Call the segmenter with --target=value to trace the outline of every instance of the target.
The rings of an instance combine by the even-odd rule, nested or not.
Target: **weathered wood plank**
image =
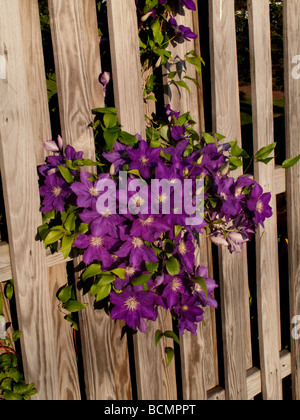
[[[42,41],[39,15],[38,2],[30,0],[20,0],[22,32],[24,41],[26,48],[26,53],[24,56],[26,64],[28,86],[30,107],[32,113],[39,112],[32,120],[32,124],[34,136],[36,159],[38,165],[43,164],[46,154],[43,144],[44,141],[51,139],[51,127],[49,113],[47,91],[44,65]]]
[[[37,0],[30,0],[26,1],[22,0],[20,3],[20,10],[22,29],[22,33],[25,44],[24,51],[25,51],[28,86],[30,94],[30,107],[32,119],[32,128],[37,160],[44,158],[44,151],[43,142],[51,138],[51,127],[48,108],[48,103],[41,36],[38,4]],[[48,269],[48,278],[50,295],[51,299],[56,345],[56,353],[60,379],[60,399],[65,400],[76,400],[80,399],[79,383],[77,365],[72,335],[72,331],[69,324],[64,320],[63,315],[58,309],[58,301],[56,296],[58,289],[68,283],[68,281],[65,262]],[[49,262],[47,258],[47,265],[49,268]],[[36,163],[43,163],[43,161],[39,161]]]
[[[294,73],[296,64],[294,58],[300,53],[300,3],[296,0],[284,0],[284,39],[285,75],[286,131],[286,150],[287,158],[291,158],[300,154],[299,134],[300,126],[300,87],[299,72]],[[288,235],[289,243],[288,251],[289,255],[290,306],[290,310],[291,322],[296,315],[300,316],[300,229],[299,225],[300,215],[299,201],[300,203],[300,166],[298,162],[296,166],[287,170]],[[291,339],[292,368],[293,390],[293,397],[296,401],[300,399],[300,340]]]
[[[224,353],[226,399],[247,399],[246,374],[246,356],[245,351],[246,345],[249,341],[249,329],[248,304],[247,257],[245,246],[242,254],[229,255],[227,250],[220,250],[219,255],[222,322]],[[241,144],[241,135],[239,102],[238,83],[234,1],[210,0],[210,28],[212,83],[212,110],[213,130],[226,136],[228,141],[237,139]],[[240,171],[236,171],[234,175],[240,175]]]
[[[59,380],[54,333],[54,326],[52,314],[51,297],[49,291],[46,260],[43,244],[35,240],[37,226],[41,225],[41,215],[39,211],[39,196],[34,144],[26,72],[26,64],[24,56],[25,45],[21,29],[20,10],[20,1],[3,0],[1,4],[0,29],[0,55],[4,58],[6,66],[6,73],[0,81],[0,163],[9,237],[11,262],[14,281],[19,327],[22,332],[21,342],[22,348],[22,357],[26,380],[35,383],[39,393],[33,399],[59,399]]]
[[[120,121],[125,130],[133,134],[138,133],[144,136],[145,132],[144,106],[142,92],[142,78],[137,29],[136,7],[134,0],[109,0],[108,5],[108,15],[114,87],[115,101]],[[173,344],[161,341],[159,346],[155,347],[154,333],[158,328],[164,331],[172,329],[172,318],[159,310],[159,318],[155,323],[150,322],[146,336],[139,333],[134,336],[135,356],[138,398],[142,400],[153,400],[176,399],[177,397],[174,360],[167,369],[163,346]]]
[[[104,106],[102,91],[94,87],[101,70],[98,44],[95,2],[91,0],[71,0],[67,2],[63,0],[49,0],[49,6],[59,99],[60,115],[64,141],[79,150],[84,151],[84,156],[95,160],[95,152],[93,132],[88,126],[92,119],[91,108]],[[126,336],[121,341],[122,323],[114,323],[103,311],[94,311],[94,300],[82,289],[78,291],[78,299],[89,304],[88,308],[80,312],[79,317],[86,390],[86,395],[89,400],[110,399],[130,399],[131,393],[127,343]],[[75,258],[74,263],[76,275],[76,281],[79,288],[81,258]]]
[[[255,164],[254,171],[254,178],[263,188],[265,192],[272,192],[272,199],[270,204],[274,211],[273,217],[265,222],[265,230],[261,226],[256,237],[257,284],[260,357],[262,376],[262,390],[264,399],[282,399],[282,391],[279,354],[280,348],[280,327],[278,249],[278,244],[276,214],[276,198],[273,193],[274,161],[268,165],[260,164]],[[248,0],[251,68],[253,130],[254,154],[261,148],[274,142],[272,80],[271,45],[269,10],[269,0]]]

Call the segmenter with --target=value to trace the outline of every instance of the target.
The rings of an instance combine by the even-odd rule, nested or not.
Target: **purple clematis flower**
[[[97,181],[95,182],[90,181],[91,174],[90,174],[83,170],[81,170],[80,174],[80,178],[81,182],[78,182],[71,185],[72,190],[77,196],[77,203],[78,207],[86,208],[90,208],[94,206],[100,194],[100,190],[97,187]]]
[[[178,328],[182,336],[185,330],[189,331],[196,336],[197,334],[197,324],[203,320],[203,316],[204,312],[197,304],[195,297],[185,296],[173,309],[178,316]]]
[[[180,1],[187,9],[191,10],[196,11],[196,6],[193,0],[180,0]]]
[[[54,208],[56,211],[63,212],[65,209],[65,202],[68,197],[72,194],[72,192],[69,186],[63,178],[55,174],[52,174],[45,177],[45,185],[40,188],[40,193],[41,197],[44,197],[42,204],[41,211],[45,213],[52,211]]]
[[[133,223],[130,233],[131,236],[136,237],[141,236],[143,240],[149,242],[153,242],[158,239],[161,234],[169,230],[169,226],[165,223],[161,217],[153,215],[147,215],[139,214],[137,219]]]
[[[180,236],[177,238],[175,243],[176,247],[173,253],[173,254],[176,258],[177,256],[179,260],[188,271],[192,272],[194,271],[195,261],[195,247],[193,239],[191,234],[186,234],[185,236],[181,238]]]
[[[176,20],[175,18],[171,16],[169,22],[171,26],[175,33],[175,35],[181,38],[188,39],[195,39],[198,37],[197,36],[190,28],[183,25],[178,25]]]
[[[165,109],[166,113],[169,123],[171,123],[172,122],[174,118],[173,118],[174,116],[176,121],[178,119],[180,115],[180,111],[176,111],[172,110],[170,105],[168,103],[166,106],[165,104]]]
[[[129,263],[133,266],[139,266],[143,261],[150,262],[157,262],[158,260],[154,250],[150,247],[146,245],[141,237],[133,237],[129,236],[124,244],[120,248],[116,253],[119,258],[129,257]]]
[[[156,165],[160,155],[160,148],[150,148],[145,140],[140,141],[138,149],[135,150],[133,149],[128,152],[130,158],[132,162],[130,165],[130,170],[134,169],[138,169],[140,173],[143,178],[150,178],[151,172],[151,167],[157,166]]]
[[[177,141],[182,140],[184,139],[185,129],[186,128],[178,125],[174,125],[171,130],[171,135],[173,139]]]
[[[208,277],[208,268],[206,267],[197,267],[196,271],[196,275],[197,275],[205,279],[205,282],[207,290],[207,295],[200,285],[201,284],[195,283],[193,286],[193,294],[197,299],[201,305],[202,307],[209,306],[215,308],[219,307],[217,302],[212,295],[214,291],[218,286],[215,280]]]
[[[83,260],[86,265],[90,264],[94,261],[98,261],[106,263],[110,260],[110,254],[108,250],[114,245],[115,241],[116,240],[106,235],[102,235],[100,231],[97,226],[91,226],[91,234],[82,235],[78,235],[77,239],[73,242],[73,246],[74,246],[80,249],[84,249]]]
[[[269,205],[271,198],[271,193],[263,193],[262,187],[257,183],[251,192],[251,199],[247,203],[248,209],[254,213],[254,220],[256,228],[260,223],[264,228],[264,222],[266,218],[270,218],[273,214],[272,209]]]
[[[85,209],[79,216],[84,223],[91,224],[91,226],[96,226],[100,233],[104,235],[108,234],[114,238],[119,238],[118,227],[123,223],[125,219],[121,216],[117,214],[114,214],[107,209],[106,213],[100,214],[95,210],[95,207],[93,207],[93,210]]]
[[[133,286],[129,286],[120,294],[111,291],[110,300],[114,306],[111,312],[111,319],[124,319],[127,325],[134,330],[139,329],[143,333],[147,332],[148,327],[144,319],[155,321],[158,315],[156,307],[154,305],[154,299],[153,294],[141,291],[137,291]]]
[[[167,274],[164,277],[164,281],[163,283],[165,286],[162,296],[163,300],[167,303],[165,305],[167,309],[172,309],[180,300],[181,295],[185,293],[186,289],[183,280],[180,276],[175,276],[173,277]]]
[[[129,156],[128,151],[132,150],[132,146],[127,146],[122,144],[118,142],[116,142],[113,148],[113,152],[105,152],[102,154],[104,158],[113,164],[113,173],[118,173],[122,168],[124,164],[128,164],[131,162]]]

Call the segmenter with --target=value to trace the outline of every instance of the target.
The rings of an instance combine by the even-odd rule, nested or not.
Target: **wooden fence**
[[[37,228],[41,223],[37,168],[44,160],[43,142],[52,137],[48,105],[38,6],[38,0],[0,0],[0,164],[9,242],[0,244],[0,287],[13,277],[19,328],[22,332],[21,345],[24,370],[27,382],[34,382],[38,390],[35,399],[82,399],[82,389],[86,398],[92,400],[124,399],[155,400],[252,399],[260,393],[264,399],[283,399],[282,379],[291,376],[294,399],[300,399],[300,340],[291,338],[290,350],[282,349],[279,284],[289,282],[290,293],[285,312],[287,323],[293,329],[292,319],[300,313],[300,297],[299,164],[286,171],[272,163],[254,165],[254,177],[266,190],[272,192],[272,207],[276,210],[276,195],[286,193],[288,214],[289,278],[279,279],[277,221],[275,215],[256,236],[256,279],[248,277],[247,251],[233,256],[220,249],[214,275],[220,280],[220,309],[207,311],[205,324],[199,325],[198,336],[184,335],[175,361],[167,368],[163,345],[156,348],[153,335],[157,329],[172,329],[171,318],[162,313],[146,335],[122,336],[122,323],[111,321],[104,311],[94,311],[92,299],[78,288],[78,299],[91,305],[79,314],[80,348],[84,377],[78,368],[72,330],[58,309],[57,290],[67,282],[66,264],[61,254],[48,255],[42,243],[36,240]],[[93,130],[88,126],[92,120],[91,109],[105,105],[103,91],[98,79],[101,69],[95,0],[48,0],[59,102],[61,131],[64,142],[84,151],[86,157],[94,158]],[[234,0],[208,0],[210,53],[212,113],[213,130],[241,143],[241,130]],[[107,0],[109,33],[114,85],[115,103],[121,123],[128,132],[144,135],[145,129],[135,0]],[[252,90],[253,140],[254,152],[274,141],[269,0],[248,0]],[[300,54],[300,5],[298,0],[284,0],[285,120],[287,158],[300,154],[300,79],[293,77],[294,57]],[[202,90],[195,87],[190,94],[169,89],[164,101],[182,112],[191,111],[200,132],[205,130],[205,123]],[[254,282],[257,293],[257,327],[259,338],[251,339],[251,322],[248,285]],[[212,275],[212,249],[202,238],[197,258],[202,265],[208,264]],[[200,34],[198,13],[189,12],[177,19]],[[177,46],[174,52],[180,56],[194,48],[200,53],[200,39]],[[259,343],[259,361],[255,366],[253,354],[254,342]],[[80,280],[77,258],[73,262],[77,286]],[[4,307],[6,319],[11,319],[7,303]]]

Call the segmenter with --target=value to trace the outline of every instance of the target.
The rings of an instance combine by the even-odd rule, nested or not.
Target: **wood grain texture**
[[[93,132],[88,126],[92,119],[91,109],[95,106],[99,107],[104,106],[103,91],[95,89],[95,84],[101,70],[100,63],[100,53],[98,45],[95,2],[88,0],[71,0],[67,2],[63,0],[50,0],[49,5],[58,90],[61,122],[65,142],[84,152],[85,157],[95,159],[95,152]],[[94,300],[80,288],[78,292],[78,299],[83,302],[89,303],[89,307],[79,314],[85,380],[87,400],[130,399],[131,392],[127,342],[126,337],[121,340],[122,328],[122,323],[113,323],[107,316],[103,310],[97,311],[93,310]],[[77,287],[79,287],[82,258],[75,258],[74,263]]]
[[[30,108],[33,114],[37,112],[32,120],[32,124],[34,136],[36,159],[37,165],[43,164],[46,156],[46,152],[43,146],[44,142],[52,138],[48,104],[48,100],[45,73],[42,42],[38,4],[38,0],[20,0],[20,14],[24,44],[26,47],[26,52],[24,55],[26,66]]]
[[[225,373],[225,381],[226,399],[247,399],[246,374],[247,359],[245,353],[246,343],[249,343],[250,332],[248,312],[248,289],[246,248],[244,246],[243,253],[230,255],[227,250],[220,249],[219,256],[221,304]],[[232,141],[236,139],[241,143],[241,134],[238,83],[234,0],[211,0],[209,4],[210,22],[212,100],[213,130],[227,136],[227,141]],[[237,176],[242,172],[237,171],[233,174]]]
[[[35,383],[39,393],[33,399],[59,399],[59,380],[54,333],[54,325],[52,315],[51,297],[49,291],[45,251],[42,243],[35,241],[36,229],[41,223],[41,215],[39,211],[39,196],[34,144],[30,110],[29,95],[27,86],[26,65],[24,54],[24,39],[21,31],[20,10],[19,0],[3,0],[1,4],[0,29],[0,54],[4,55],[7,65],[6,79],[0,79],[0,163],[9,237],[10,251],[18,314],[19,328],[22,332],[21,342],[22,348],[22,357],[26,380]]]
[[[293,58],[299,54],[300,50],[300,39],[299,35],[300,27],[300,3],[296,0],[284,0],[284,54],[285,76],[286,128],[286,152],[287,158],[291,158],[300,154],[299,132],[300,128],[300,80],[292,76],[296,65]],[[299,163],[294,167],[287,170],[287,198],[288,208],[289,270],[290,292],[290,314],[292,322],[295,315],[300,315],[300,229],[299,225],[300,215],[299,201],[300,203],[300,166]],[[295,400],[300,400],[300,340],[294,340],[292,337],[291,342],[292,368],[293,396]]]
[[[115,101],[120,121],[125,130],[133,134],[139,133],[143,136],[145,132],[144,108],[142,90],[142,78],[137,31],[136,7],[134,0],[109,0],[108,5],[108,16],[113,73]],[[158,328],[163,331],[172,329],[172,321],[170,315],[165,317],[165,313],[160,310],[158,320],[154,323],[149,321],[149,329],[146,335],[139,333],[134,336],[134,349],[138,398],[142,400],[171,400],[177,398],[175,371],[174,361],[167,369],[164,351],[165,342],[161,341],[159,346],[155,348],[155,332]]]
[[[257,286],[260,356],[262,375],[262,391],[264,399],[282,399],[282,391],[279,354],[280,350],[280,327],[278,249],[277,222],[276,213],[276,198],[273,193],[270,205],[274,211],[273,217],[265,222],[265,229],[259,227],[256,239]],[[274,142],[273,114],[272,76],[270,26],[269,13],[269,0],[248,0],[251,67],[253,131],[254,153],[263,147]],[[273,192],[274,161],[268,165],[256,164],[254,170],[254,178],[263,188],[264,192]]]
[[[22,26],[22,32],[25,43],[24,49],[26,60],[26,66],[30,103],[33,138],[35,142],[35,147],[37,159],[43,158],[44,152],[43,142],[48,139],[52,138],[48,106],[47,90],[45,78],[41,33],[40,29],[39,12],[38,4],[37,0],[20,0],[20,11]],[[68,281],[65,263],[61,263],[48,269],[48,281],[51,300],[55,335],[57,363],[59,372],[60,382],[60,399],[65,400],[76,400],[80,399],[79,383],[77,365],[72,333],[69,323],[65,320],[63,315],[58,309],[58,300],[56,296],[59,289],[68,283]],[[49,268],[49,260],[46,259],[47,267]]]
[[[90,25],[96,20],[89,22],[82,17],[87,16],[87,6],[94,6],[91,2],[79,0],[64,1],[60,0],[49,0],[49,7],[52,38],[57,79],[58,96],[62,131],[62,137],[65,144],[71,144],[78,151],[84,150],[86,158],[94,159],[94,145],[93,132],[89,125],[93,120],[91,111],[95,103],[95,89],[91,90],[94,85],[91,81],[91,78],[100,76],[95,75],[95,68],[94,61],[99,64],[99,52],[98,57],[94,55],[96,50],[94,44],[88,36],[89,30],[93,30],[97,32],[97,28]],[[91,67],[91,73],[88,71]]]
[[[129,133],[134,134],[139,133],[144,139],[145,135],[145,123],[142,88],[143,84],[139,51],[138,30],[135,0],[108,0],[108,12],[109,32],[114,90],[115,107],[117,109],[120,122],[126,129]]]

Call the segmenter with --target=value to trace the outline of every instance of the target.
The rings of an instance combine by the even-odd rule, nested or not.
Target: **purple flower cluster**
[[[81,152],[77,153],[71,146],[67,146],[64,153],[59,142],[47,142],[47,148],[54,153],[39,170],[44,179],[40,190],[43,212],[66,212],[71,205],[75,208],[80,222],[88,226],[84,234],[74,230],[73,247],[82,250],[84,263],[88,266],[94,263],[101,263],[102,273],[116,273],[110,297],[112,319],[124,319],[129,327],[145,332],[147,328],[147,321],[157,319],[157,307],[172,311],[177,320],[180,334],[187,330],[196,335],[197,323],[203,320],[203,311],[206,306],[217,307],[217,303],[212,294],[217,286],[214,280],[208,277],[208,270],[204,267],[197,267],[195,262],[196,234],[206,231],[214,244],[225,246],[231,252],[240,252],[244,243],[250,240],[259,224],[263,226],[265,219],[273,215],[269,205],[270,193],[264,193],[260,185],[246,175],[236,179],[230,176],[229,168],[230,158],[230,144],[194,142],[188,120],[180,124],[180,113],[166,106],[166,116],[169,125],[170,147],[151,147],[147,141],[141,139],[134,147],[116,142],[111,152],[102,153],[111,166],[107,172],[96,176],[81,168],[85,162]],[[189,223],[196,211],[192,204],[190,208],[185,205],[186,193],[183,189],[186,179],[192,182],[191,203],[195,202],[197,180],[203,180],[204,214],[196,224]],[[116,190],[116,202],[112,204],[107,190],[101,184],[108,180]],[[127,188],[120,187],[121,175],[125,170]],[[169,210],[165,211],[166,191],[169,191]],[[151,188],[153,180],[161,182],[156,190]],[[99,200],[106,203],[105,209],[99,211]],[[138,188],[130,188],[135,181]],[[170,189],[164,190],[163,185]]]

